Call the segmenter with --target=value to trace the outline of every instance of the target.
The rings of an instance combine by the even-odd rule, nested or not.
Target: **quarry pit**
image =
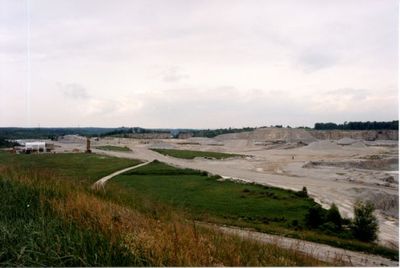
[[[176,166],[202,170],[228,178],[289,189],[300,190],[303,186],[307,187],[309,195],[327,209],[334,202],[344,217],[353,217],[353,204],[358,200],[369,200],[375,204],[380,230],[378,237],[380,244],[394,248],[398,248],[398,238],[399,234],[398,221],[398,131],[382,132],[374,131],[337,131],[315,132],[302,129],[274,128],[261,128],[254,131],[222,135],[212,138],[199,138],[173,139],[145,138],[139,139],[111,137],[92,139],[92,147],[108,145],[125,146],[132,150],[128,152],[104,151],[93,149],[93,152],[114,156],[140,159],[148,161],[157,160]],[[150,150],[154,148],[221,152],[245,155],[245,157],[238,157],[221,160],[198,158],[187,160],[162,155]],[[84,151],[86,144],[85,137],[73,136],[56,143],[56,151],[61,152]]]

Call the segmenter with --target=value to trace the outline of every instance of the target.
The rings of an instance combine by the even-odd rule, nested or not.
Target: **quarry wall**
[[[380,140],[398,140],[398,134],[399,136],[398,130],[359,130],[361,131],[351,130],[346,131],[344,130],[310,130],[309,133],[317,139],[324,140],[328,139],[331,140],[339,140],[343,138],[361,139],[369,141]]]

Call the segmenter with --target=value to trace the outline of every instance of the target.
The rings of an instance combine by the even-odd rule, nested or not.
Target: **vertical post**
[[[90,144],[90,139],[91,138],[87,137],[86,144],[86,153],[91,153]]]

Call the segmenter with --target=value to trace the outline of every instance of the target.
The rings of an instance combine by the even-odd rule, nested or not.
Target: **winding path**
[[[104,189],[104,186],[107,181],[116,176],[131,170],[147,165],[152,162],[149,161],[149,162],[142,163],[137,165],[120,170],[113,173],[102,178],[97,181],[92,185],[92,189],[98,190],[99,189]]]

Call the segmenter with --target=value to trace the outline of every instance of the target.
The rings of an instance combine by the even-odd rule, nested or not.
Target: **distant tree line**
[[[314,129],[319,130],[398,130],[399,128],[398,124],[398,120],[394,120],[396,121],[380,122],[375,121],[371,122],[370,121],[364,122],[344,122],[343,124],[329,123],[315,123]]]
[[[132,127],[128,128],[124,127],[121,127],[101,134],[100,136],[102,137],[107,136],[124,136],[130,134],[150,134],[165,133],[169,133],[172,132],[168,129],[148,129],[137,127]]]
[[[4,138],[0,137],[0,148],[9,148],[19,145],[19,144],[15,142],[11,142]]]
[[[85,136],[97,136],[110,131],[114,128],[17,128],[13,127],[11,128],[0,128],[0,137],[7,139],[53,139],[59,136],[75,134]]]
[[[229,128],[211,129],[193,130],[193,136],[196,137],[206,137],[211,138],[219,135],[233,133],[237,133],[251,131],[255,129],[257,129],[253,127],[246,127],[242,128]]]

